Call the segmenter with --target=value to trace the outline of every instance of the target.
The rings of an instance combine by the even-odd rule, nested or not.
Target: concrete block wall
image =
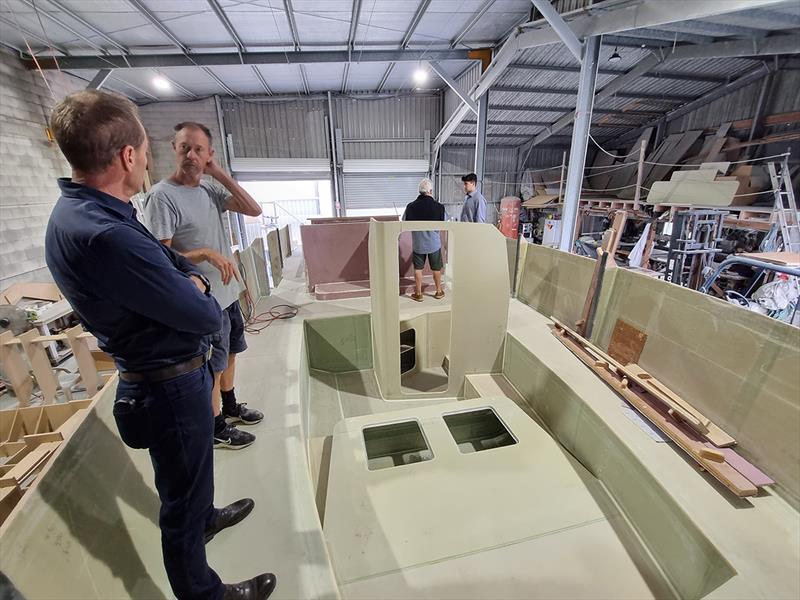
[[[45,129],[51,112],[56,102],[69,93],[83,88],[86,84],[81,80],[60,72],[46,74],[50,90],[39,73],[27,70],[15,56],[0,50],[0,289],[4,289],[13,283],[24,281],[52,281],[44,260],[44,236],[48,218],[59,195],[56,178],[70,175],[70,169],[55,143],[48,142]]]
[[[140,106],[140,116],[149,137],[152,159],[149,165],[152,184],[169,176],[175,167],[175,159],[171,144],[174,134],[173,126],[184,121],[193,121],[201,123],[208,127],[212,134],[213,144],[219,164],[226,169],[223,153],[223,141],[220,134],[218,117],[214,97],[190,102],[159,102]]]

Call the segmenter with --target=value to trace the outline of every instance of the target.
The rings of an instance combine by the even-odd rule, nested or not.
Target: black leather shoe
[[[276,576],[271,573],[265,573],[249,580],[235,584],[226,584],[223,600],[265,600],[270,596],[276,585]]]
[[[251,513],[255,505],[254,500],[247,498],[235,502],[218,510],[214,523],[205,531],[205,543],[207,543],[219,532],[240,522]]]

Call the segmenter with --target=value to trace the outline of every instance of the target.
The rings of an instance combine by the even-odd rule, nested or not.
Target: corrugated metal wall
[[[230,99],[223,99],[222,104],[223,115],[226,132],[232,136],[234,155],[241,158],[325,158],[329,156],[327,130],[325,125],[326,101],[321,99],[302,99],[282,101],[253,101]]]
[[[425,130],[433,139],[441,125],[441,94],[412,94],[378,98],[366,96],[362,98],[352,95],[335,97],[333,103],[336,128],[342,130],[344,142],[344,159],[427,159],[427,150],[424,144]],[[293,99],[282,101],[262,101],[226,99],[221,102],[226,132],[232,136],[234,155],[240,158],[329,158],[328,132],[325,122],[327,111],[327,99]]]
[[[517,194],[518,188],[516,181],[517,148],[487,148],[483,193],[487,200],[487,222],[497,223],[497,208],[502,197]],[[459,217],[463,202],[464,194],[460,177],[474,170],[474,149],[468,147],[444,146],[441,152],[441,178],[440,189],[435,192],[437,199],[444,204],[450,217]]]
[[[384,98],[359,97],[355,95],[336,97],[333,104],[335,127],[342,130],[344,153],[343,159],[427,159],[429,150],[425,148],[423,141],[426,129],[433,140],[441,125],[441,94],[415,94]],[[373,141],[369,140],[390,140],[386,141]]]
[[[472,87],[476,84],[480,76],[480,63],[476,62],[457,78],[456,80],[462,90],[469,92]],[[458,107],[461,103],[460,98],[448,87],[445,92],[444,97],[444,119],[447,120]]]
[[[759,80],[698,109],[670,123],[668,129],[669,134],[693,129],[711,127],[735,120],[748,119],[753,116],[763,80]],[[796,111],[800,110],[800,71],[789,70],[776,73],[766,104],[764,114],[768,115]]]

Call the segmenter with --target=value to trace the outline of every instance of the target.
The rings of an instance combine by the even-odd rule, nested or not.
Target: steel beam
[[[401,48],[406,50],[414,33],[432,0],[421,0],[413,17],[407,29],[401,42]]]
[[[116,41],[107,34],[87,21],[57,0],[46,0],[54,7],[82,25],[107,42],[119,50],[124,54],[128,54],[130,51],[126,46]],[[25,3],[33,6],[33,4],[27,0],[25,0]]]
[[[226,93],[234,97],[238,97],[238,95],[229,87],[208,67],[202,67],[203,71],[207,73]]]
[[[161,77],[170,83],[170,85],[177,89],[180,92],[189,97],[196,100],[199,96],[186,88],[167,76],[163,73],[156,69],[155,68],[155,72]]]
[[[518,112],[557,112],[561,113],[573,110],[569,107],[543,106],[515,105],[492,104],[489,109],[496,110],[504,110]],[[599,108],[592,111],[596,114],[638,117],[652,117],[661,114],[657,111],[651,110],[650,111],[634,110],[606,109]],[[571,117],[575,114],[571,112],[563,118]]]
[[[129,4],[130,4],[135,8],[149,21],[178,48],[185,54],[189,54],[189,48],[182,43],[143,3],[141,0],[127,0]],[[169,66],[171,65],[162,65],[153,64],[144,66]],[[79,67],[70,67],[74,69]]]
[[[589,8],[586,13],[576,17],[568,22],[570,28],[579,39],[590,35],[607,34],[646,28],[657,28],[672,23],[708,18],[740,11],[781,4],[785,4],[785,0],[727,0],[723,2],[716,0],[695,0],[688,2],[681,0],[644,0],[637,3],[625,2],[605,2],[596,4]],[[540,45],[535,38],[522,38],[521,48],[533,47],[526,45],[531,42],[535,45]],[[541,22],[535,21],[522,26],[522,28],[541,28]]]
[[[800,52],[800,35],[783,35],[761,41],[752,40],[748,41],[720,42],[703,46],[685,46],[679,47],[662,58],[656,54],[652,54],[641,61],[631,70],[624,75],[618,77],[608,84],[597,94],[595,101],[621,94],[620,90],[624,89],[628,84],[654,68],[663,62],[688,59],[713,57],[719,55],[723,56],[762,53],[766,55],[779,54],[793,52]],[[550,127],[535,137],[532,141],[532,145],[538,145],[554,133],[569,125],[574,120],[576,112],[572,112],[558,120]],[[596,113],[600,114],[603,109],[595,109]],[[721,89],[731,84],[725,84]],[[634,114],[633,110],[627,114]]]
[[[563,43],[576,59],[580,61],[583,53],[583,44],[552,5],[549,0],[531,0],[534,5],[555,31]]]
[[[65,56],[67,56],[71,53],[61,45],[52,43],[48,40],[40,35],[21,27],[15,22],[0,15],[0,22],[4,23],[27,38],[38,41],[46,47],[49,47],[59,52]]]
[[[693,101],[668,113],[662,117],[667,122],[671,122],[697,109],[765,77],[777,68],[767,63],[763,63],[730,83],[718,87]],[[658,120],[644,124],[635,130],[626,133],[616,138],[620,143],[629,139],[635,139],[643,129],[655,125]]]
[[[506,86],[496,86],[491,89],[496,92],[549,94],[560,95],[574,96],[578,93],[576,89],[540,87]],[[692,100],[697,96],[664,94],[655,94],[631,92],[615,92],[614,97],[630,99],[655,100],[670,103],[684,103]]]
[[[295,20],[293,8],[291,0],[284,0],[284,8],[289,25],[293,41],[293,46],[295,51],[300,51],[300,45],[299,36]]]
[[[477,184],[478,190],[481,190],[484,176],[487,129],[489,106],[489,91],[478,100],[477,129],[475,137],[475,156],[474,171],[477,176]]]
[[[769,32],[768,30],[720,23],[714,23],[706,21],[685,21],[666,24],[662,28],[668,32],[675,32],[687,34],[694,34],[708,37],[737,36],[752,39],[766,36]]]
[[[637,47],[644,39],[652,44],[653,40],[670,44],[680,43],[705,44],[713,42],[714,37],[694,34],[681,33],[674,31],[669,31],[662,29],[649,28],[645,30],[638,29],[622,32],[618,32],[615,37],[622,38],[630,41]],[[656,45],[661,46],[667,45],[662,43]]]
[[[376,91],[378,93],[382,91],[395,65],[395,62],[390,63],[380,81]]]
[[[450,48],[452,49],[459,45],[464,38],[490,8],[494,4],[496,0],[486,0],[482,6],[472,15],[467,23],[450,43]]]
[[[341,92],[342,94],[346,93],[348,82],[351,62],[346,62],[343,69]]]
[[[303,83],[304,92],[306,95],[310,94],[310,89],[307,76],[305,70],[304,65],[300,63],[299,68],[301,77],[302,85]]]
[[[259,69],[257,65],[251,65],[251,68],[256,77],[259,81],[267,95],[272,95],[273,93]]]
[[[121,85],[129,88],[135,91],[139,94],[154,101],[158,101],[160,99],[153,94],[133,84],[126,81],[113,76],[112,73],[107,80],[108,82],[112,80]]]
[[[86,89],[100,89],[108,78],[112,71],[111,69],[100,69],[97,73],[89,83],[86,87]]]
[[[488,123],[490,127],[496,126],[497,127],[509,126],[514,127],[544,127],[552,125],[550,121],[522,121],[500,120],[494,120],[490,119]],[[619,123],[593,123],[591,127],[600,128],[614,128],[626,126],[629,124]],[[475,126],[477,123],[473,120],[464,120],[460,125],[467,126]],[[530,134],[521,134],[530,139]],[[460,135],[455,132],[452,136]]]
[[[772,72],[764,78],[760,89],[758,98],[754,109],[751,126],[747,141],[751,141],[756,137],[756,133],[761,129],[761,123],[763,116],[766,99],[769,93],[775,73]],[[750,159],[759,150],[758,146],[753,146],[746,147],[744,159]]]
[[[438,62],[434,61],[428,61],[428,64],[433,71],[437,74],[470,109],[474,114],[478,115],[478,106],[460,86],[458,83],[447,74]]]
[[[601,41],[600,36],[594,36],[586,39],[584,43],[577,103],[577,115],[573,129],[565,192],[564,205],[562,212],[560,250],[568,252],[572,250],[573,238],[582,184],[595,91],[595,87]]]
[[[649,55],[623,76],[618,77],[604,87],[595,97],[593,101],[598,101],[612,96],[617,93],[631,82],[639,77],[643,73],[652,69],[660,63],[660,58],[654,55]],[[532,142],[533,146],[537,145],[555,133],[572,123],[579,111],[577,108],[576,111],[569,113],[561,118],[543,132],[537,135]],[[598,109],[594,112],[601,114],[601,109]],[[632,110],[627,114],[633,114]],[[594,90],[594,83],[592,87]]]
[[[255,52],[250,51],[240,57],[237,52],[182,54],[133,54],[123,57],[114,55],[106,56],[71,56],[59,58],[58,62],[62,69],[137,68],[189,66],[217,66],[247,64],[285,64],[344,63],[349,62],[347,51]],[[425,60],[469,60],[468,51],[464,50],[386,50],[365,50],[359,52],[359,62],[419,62]],[[56,62],[48,57],[37,57],[43,69],[57,69]],[[32,61],[27,60],[25,65],[32,69],[36,68]]]
[[[223,8],[219,5],[218,0],[207,0],[208,3],[212,10],[220,21],[234,42],[240,54],[246,52],[246,49],[244,44],[240,38],[233,25],[228,18]]]
[[[665,72],[660,71],[655,73],[645,73],[641,76],[645,78],[669,79],[686,81],[723,83],[727,81],[727,78],[713,75],[694,74]],[[511,69],[541,71],[580,73],[580,66],[562,66],[541,64],[513,63],[507,68]],[[625,74],[626,70],[608,69],[598,69],[598,75],[607,75],[620,76]]]
[[[783,0],[733,0],[722,2],[715,0],[696,0],[690,3],[682,0],[644,0],[636,4],[607,0],[594,4],[569,22],[570,27],[579,39],[592,35],[600,35],[640,28],[654,27],[678,21],[711,17],[747,9],[780,4]],[[556,32],[542,19],[524,25],[514,32],[495,55],[492,62],[470,94],[473,99],[479,98],[487,90],[491,88],[520,50],[561,42]],[[453,113],[437,136],[435,144],[441,146],[470,110],[462,106]],[[762,43],[769,43],[769,38]]]
[[[26,5],[32,9],[37,14],[43,16],[71,33],[93,48],[94,48],[102,53],[106,54],[107,50],[98,44],[94,42],[67,24],[50,13],[39,8],[30,0],[20,0]]]
[[[351,15],[350,25],[347,44],[348,58],[349,63],[349,54],[353,51],[354,47],[357,30],[359,22],[362,4],[362,0],[353,0]]]

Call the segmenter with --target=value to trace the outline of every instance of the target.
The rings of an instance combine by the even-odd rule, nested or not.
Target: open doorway
[[[399,293],[403,296],[416,297],[416,285],[420,286],[421,293],[417,298],[417,302],[427,302],[430,308],[422,314],[408,319],[401,319],[399,331],[401,386],[402,393],[409,395],[447,391],[449,380],[450,328],[449,294],[436,293],[437,288],[444,292],[446,285],[444,279],[447,256],[447,233],[433,229],[429,230],[403,232],[398,236],[399,274]],[[416,253],[415,249],[422,250],[424,254]],[[437,279],[440,285],[433,285]],[[418,279],[415,286],[415,274]]]
[[[313,180],[269,181],[241,181],[240,185],[251,194],[262,207],[263,213],[260,218],[245,217],[246,236],[250,241],[256,237],[265,237],[267,229],[289,226],[291,238],[296,244],[300,242],[300,225],[306,224],[308,219],[314,217],[333,217],[334,213],[330,183],[328,179],[317,179]]]

